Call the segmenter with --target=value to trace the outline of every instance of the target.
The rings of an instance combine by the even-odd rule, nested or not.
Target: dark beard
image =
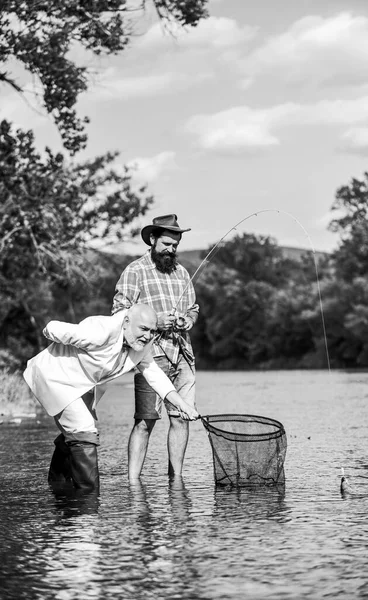
[[[166,254],[168,253],[162,254],[157,252],[152,245],[151,252],[151,257],[156,267],[161,273],[170,274],[175,271],[177,266],[178,262],[177,258],[175,254]]]

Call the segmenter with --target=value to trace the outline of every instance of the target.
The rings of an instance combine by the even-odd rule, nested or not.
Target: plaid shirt
[[[112,314],[123,308],[128,308],[134,304],[140,302],[150,305],[156,312],[159,317],[161,313],[173,312],[174,307],[181,314],[195,323],[198,317],[199,307],[195,302],[196,298],[194,289],[187,271],[183,266],[178,264],[175,270],[170,274],[161,273],[156,267],[151,258],[150,249],[144,255],[127,266],[121,275],[116,285],[116,291],[113,301]],[[160,336],[153,346],[153,356],[160,356],[166,355],[170,361],[177,364],[180,349],[189,363],[194,363],[194,357],[189,334],[185,332],[170,331],[160,331]]]

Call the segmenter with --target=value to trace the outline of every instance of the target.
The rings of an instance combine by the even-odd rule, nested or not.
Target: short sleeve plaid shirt
[[[199,308],[196,302],[195,292],[188,272],[183,266],[178,264],[175,271],[170,274],[161,273],[156,267],[151,258],[150,249],[144,255],[127,266],[117,282],[112,311],[114,313],[123,308],[128,308],[134,304],[140,302],[150,305],[160,317],[160,313],[170,312],[176,307],[178,312],[191,319],[194,325],[198,317]],[[178,360],[179,351],[182,351],[189,363],[195,362],[189,334],[185,332],[162,331],[158,342],[153,345],[153,356],[159,356],[166,355],[170,361],[176,364]]]

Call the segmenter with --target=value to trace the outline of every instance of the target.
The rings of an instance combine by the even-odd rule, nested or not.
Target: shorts
[[[195,407],[195,367],[187,362],[182,354],[179,354],[178,363],[174,365],[164,356],[155,357],[155,361],[159,367],[163,370],[173,384],[176,390],[184,401],[188,403],[191,407]],[[135,402],[135,419],[143,419],[154,420],[161,419],[162,415],[162,407],[163,401],[149,385],[141,373],[137,372],[134,376]],[[179,411],[168,401],[164,401],[169,416],[180,416]]]

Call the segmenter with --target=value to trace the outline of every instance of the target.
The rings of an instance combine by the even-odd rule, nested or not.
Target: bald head
[[[142,303],[138,303],[131,306],[128,311],[128,315],[130,319],[135,319],[152,320],[157,321],[157,317],[156,313],[152,307],[146,304]]]
[[[141,350],[151,341],[157,330],[157,316],[155,311],[148,304],[134,304],[128,311],[123,322],[123,327],[125,335],[125,340],[128,345],[137,351]]]

